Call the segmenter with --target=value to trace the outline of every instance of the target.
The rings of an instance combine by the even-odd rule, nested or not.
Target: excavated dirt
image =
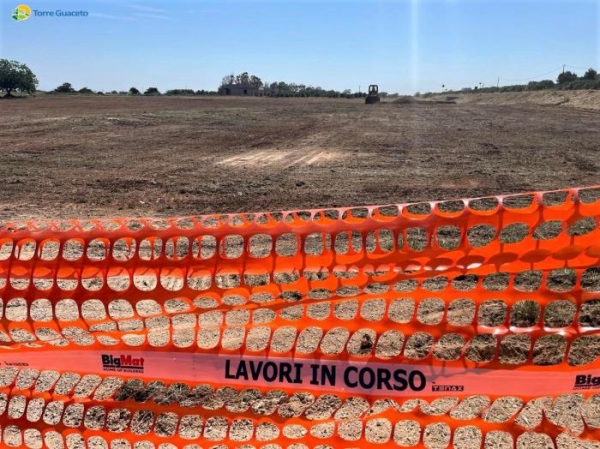
[[[563,108],[571,110],[576,109],[600,110],[600,92],[597,90],[578,90],[576,91],[548,91],[526,92],[481,93],[441,95],[434,95],[429,99],[447,101],[449,98],[459,104],[502,105],[521,105],[525,104],[543,106],[551,106]]]

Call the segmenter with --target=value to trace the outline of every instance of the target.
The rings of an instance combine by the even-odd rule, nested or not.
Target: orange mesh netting
[[[125,219],[74,221],[55,223],[6,223],[0,229],[0,295],[2,307],[0,326],[0,435],[6,447],[197,447],[292,448],[361,447],[368,443],[384,447],[549,447],[576,447],[580,439],[600,442],[600,229],[600,187],[468,200],[357,208],[161,219]]]

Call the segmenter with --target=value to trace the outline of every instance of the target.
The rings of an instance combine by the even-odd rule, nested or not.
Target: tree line
[[[156,87],[149,87],[142,93],[137,87],[132,87],[127,91],[120,91],[114,90],[109,92],[95,91],[86,86],[76,89],[70,82],[64,82],[47,94],[84,94],[89,95],[93,94],[100,95],[110,94],[115,95],[143,95],[147,96],[170,95],[198,96],[205,95],[221,95],[225,93],[226,86],[237,85],[262,90],[262,95],[277,97],[312,97],[349,98],[366,97],[366,92],[353,92],[349,89],[342,91],[297,83],[293,82],[289,83],[283,81],[265,82],[258,76],[244,72],[237,75],[231,74],[223,77],[221,84],[216,91],[185,89],[171,89],[163,93]],[[5,59],[0,59],[0,91],[6,92],[6,96],[12,96],[12,92],[32,93],[36,91],[38,83],[37,77],[27,66],[16,61],[9,61]],[[387,97],[387,92],[379,92],[380,97]]]
[[[216,91],[185,89],[171,89],[163,93],[156,87],[150,87],[143,92],[133,86],[127,91],[118,91],[114,90],[106,93],[117,95],[144,95],[148,96],[163,95],[176,95],[195,96],[224,94],[227,86],[236,85],[246,86],[256,89],[260,89],[262,95],[278,97],[318,97],[341,98],[354,98],[367,96],[365,92],[353,92],[349,89],[341,91],[292,82],[288,83],[283,81],[268,82],[255,75],[251,75],[247,72],[243,72],[237,75],[229,74],[222,78],[221,84]],[[445,93],[484,92],[514,92],[548,90],[565,90],[600,89],[600,76],[595,69],[589,68],[582,76],[570,71],[565,71],[559,74],[556,81],[550,80],[532,81],[527,84],[496,87],[475,86],[474,88],[467,87],[460,90],[444,90]],[[25,64],[0,58],[0,92],[5,92],[5,96],[10,97],[15,92],[34,94],[38,85],[38,80],[36,76]],[[66,82],[56,87],[51,93],[70,94],[92,94],[105,95],[103,91],[95,92],[86,86],[76,90],[71,83]],[[385,92],[379,92],[381,98],[389,95]],[[426,97],[435,93],[429,92],[422,95]],[[391,93],[390,97],[399,95]],[[418,92],[414,96],[422,96]]]
[[[128,91],[118,91],[114,90],[106,93],[102,91],[95,92],[92,90],[86,87],[76,90],[70,83],[65,82],[49,93],[73,94],[77,93],[82,94],[93,94],[95,93],[99,95],[109,94],[116,95],[132,95],[136,96],[140,95],[151,96],[156,96],[163,95],[158,88],[156,87],[148,87],[143,93],[135,87],[131,87]],[[211,91],[199,90],[195,91],[192,89],[175,89],[171,90],[167,90],[164,95],[187,95],[185,96],[196,95],[217,95],[217,91]]]
[[[0,59],[0,93],[4,92],[6,97],[12,97],[14,93],[19,93],[32,94],[36,92],[39,82],[36,76],[27,65],[14,60]],[[70,82],[64,82],[51,91],[45,93],[52,94],[90,94],[103,95],[107,94],[120,95],[144,95],[148,96],[163,95],[157,87],[150,87],[142,93],[138,88],[132,87],[127,91],[120,91],[114,90],[109,92],[99,91],[95,91],[87,87],[83,87],[76,90]],[[174,89],[165,91],[165,95],[218,95],[217,91],[198,90],[186,89]]]
[[[594,68],[590,68],[581,76],[571,71],[565,71],[559,74],[556,81],[552,80],[531,81],[527,84],[512,85],[508,85],[500,87],[486,87],[476,86],[472,88],[468,87],[458,90],[445,90],[444,93],[473,93],[482,92],[486,93],[503,92],[519,92],[530,91],[553,90],[596,90],[600,89],[600,76]],[[427,97],[435,93],[429,92],[421,95]],[[418,93],[414,96],[422,96]]]
[[[223,77],[217,92],[222,95],[228,87],[237,85],[257,89],[262,89],[265,96],[284,97],[312,97],[347,98],[366,97],[366,92],[353,92],[349,89],[342,91],[322,88],[293,82],[289,83],[282,81],[276,81],[272,82],[264,81],[258,76],[245,72],[235,75],[232,73]],[[385,91],[378,94],[383,97],[388,95]]]

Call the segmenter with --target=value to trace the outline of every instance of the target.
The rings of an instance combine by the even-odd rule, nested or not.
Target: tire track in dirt
[[[223,158],[215,162],[216,166],[244,167],[249,168],[270,166],[275,167],[287,168],[298,165],[308,165],[308,166],[325,164],[332,161],[344,158],[343,152],[336,148],[332,148],[327,143],[339,140],[339,132],[333,135],[323,132],[317,132],[292,142],[288,142],[269,148],[248,152],[242,149],[236,151],[236,155]]]

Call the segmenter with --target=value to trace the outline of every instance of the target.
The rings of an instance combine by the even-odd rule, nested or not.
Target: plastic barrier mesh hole
[[[523,300],[517,302],[511,309],[510,322],[512,326],[524,328],[532,327],[538,323],[540,316],[541,308],[538,303],[532,300]]]

